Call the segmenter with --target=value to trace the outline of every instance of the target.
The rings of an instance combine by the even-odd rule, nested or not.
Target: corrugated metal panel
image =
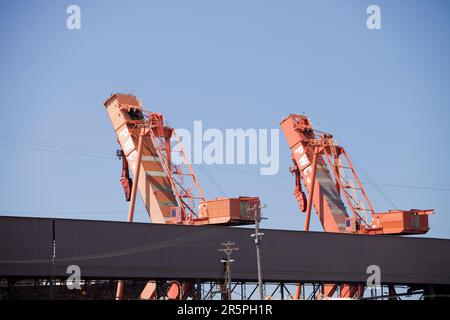
[[[8,217],[0,217],[0,276],[46,276],[51,274],[52,258],[52,219],[38,218]]]
[[[182,278],[221,278],[223,273],[219,260],[220,256],[217,251],[220,241],[225,241],[234,233],[232,228],[200,228],[191,226],[185,227],[159,224],[125,223],[89,221],[57,220],[58,257],[57,262],[63,268],[70,264],[76,264],[81,266],[82,272],[85,277],[115,277],[138,278],[169,278],[173,277]]]
[[[56,219],[56,275],[65,276],[67,265],[76,264],[80,266],[83,278],[124,278],[159,279],[218,279],[223,277],[223,267],[219,261],[223,256],[217,251],[221,242],[234,241],[241,250],[233,252],[234,261],[232,275],[234,280],[256,280],[256,263],[254,241],[250,236],[252,229],[214,226],[182,226],[172,225]],[[365,282],[367,278],[366,270],[369,265],[378,265],[381,269],[381,282],[386,283],[411,284],[450,284],[450,240],[385,236],[366,236],[311,232],[264,230],[265,235],[262,244],[262,263],[264,279],[268,281],[282,281]],[[33,252],[10,242],[24,243],[24,248],[31,239],[24,232],[29,232],[29,227],[25,228],[12,225],[8,228],[3,228],[5,218],[0,218],[1,229],[14,229],[19,231],[15,238],[2,237],[0,260],[4,260],[4,252],[12,251],[16,258],[28,259]],[[16,223],[24,223],[24,219],[18,219]],[[6,244],[9,250],[2,250]]]

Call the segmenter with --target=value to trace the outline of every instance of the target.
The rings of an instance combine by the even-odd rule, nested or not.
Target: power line
[[[223,196],[228,197],[228,195],[225,191],[220,185],[217,181],[204,167],[200,166],[199,167],[199,168],[204,174],[208,179],[209,181],[213,183],[213,184],[216,188]]]
[[[94,147],[62,144],[37,140],[33,140],[3,136],[0,136],[0,147],[35,150],[38,151],[56,153],[66,155],[82,156],[91,158],[115,160],[115,157],[112,152]],[[383,186],[410,189],[417,189],[441,191],[450,191],[450,185],[415,182],[408,181],[376,180],[370,177],[357,161],[352,159],[365,178],[362,182],[374,186],[380,194],[384,194],[383,198],[388,196],[378,187]],[[256,169],[247,168],[211,167],[208,170],[205,165],[199,164],[193,164],[193,166],[198,168],[219,192],[221,195],[228,196],[224,189],[220,185],[214,177],[210,174],[209,170],[220,172],[250,175],[261,175]],[[281,172],[271,177],[284,178],[291,174]],[[385,199],[388,203],[394,203]]]
[[[391,187],[413,189],[422,189],[429,190],[446,191],[450,191],[450,185],[434,184],[415,182],[408,181],[382,182],[385,181],[391,181],[389,180],[380,180],[367,177],[360,181],[368,185],[386,186]],[[250,169],[246,168],[219,168],[213,167],[208,170],[227,173],[241,174],[250,175],[256,175],[261,176],[261,174],[255,170]],[[288,173],[281,172],[277,174],[270,177],[272,178],[274,177],[279,178],[285,178],[292,175]]]
[[[103,214],[107,215],[126,214],[126,210],[113,210],[109,211],[105,210],[99,211],[95,211],[88,209],[84,210],[68,211],[62,211],[40,210],[35,210],[37,209],[29,210],[8,210],[2,209],[0,212],[1,215],[18,214],[40,214],[53,215],[51,216],[58,215],[76,215],[80,214],[85,215],[96,215]]]
[[[9,143],[22,144],[34,146],[38,146],[50,148],[64,149],[73,151],[77,151],[93,153],[103,155],[110,155],[111,153],[110,151],[96,147],[83,146],[77,145],[73,145],[57,143],[45,141],[35,140],[13,137],[4,136],[0,136],[0,141],[3,142]]]
[[[374,187],[385,200],[394,208],[399,208],[396,205],[383,191],[373,180],[358,163],[358,162],[350,157],[350,154],[349,157],[350,158],[352,162],[354,162],[359,169],[363,174],[371,183]]]
[[[115,158],[109,157],[96,155],[92,154],[77,152],[64,151],[60,150],[52,149],[48,149],[37,147],[14,145],[1,144],[1,141],[0,143],[0,147],[26,149],[38,151],[48,152],[61,154],[68,155],[82,156],[87,157],[101,159],[107,159],[111,160]]]
[[[194,166],[198,167],[202,172],[205,176],[222,195],[223,196],[228,197],[228,195],[225,191],[220,185],[217,181],[208,171],[203,165],[199,164],[191,164]],[[188,150],[190,151],[191,159],[194,159],[194,156],[192,150]]]

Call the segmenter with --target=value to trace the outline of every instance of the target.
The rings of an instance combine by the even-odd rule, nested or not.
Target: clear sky
[[[320,129],[332,133],[390,200],[399,208],[436,208],[436,214],[430,218],[431,230],[428,236],[450,238],[449,124],[450,104],[450,1],[234,1],[98,1],[3,1],[0,10],[0,115],[2,122],[0,129],[0,215],[61,217],[89,219],[126,220],[127,207],[119,181],[121,162],[115,158],[116,138],[102,103],[109,94],[116,91],[132,92],[142,99],[147,109],[163,113],[174,127],[192,128],[194,120],[202,120],[205,128],[277,128],[282,117],[290,113],[306,113]],[[228,195],[259,195],[268,206],[263,227],[299,230],[303,228],[304,215],[299,213],[293,195],[294,181],[287,170],[291,164],[290,153],[284,138],[280,136],[280,174],[260,177],[257,166],[211,167],[209,171]],[[66,25],[66,7],[75,3],[81,7],[81,30],[67,30]],[[382,30],[367,30],[367,7],[372,4],[380,5]],[[377,212],[392,209],[391,205],[372,184],[365,184]],[[208,198],[220,196],[220,191],[198,170],[198,177]],[[149,221],[140,200],[135,220]],[[315,215],[312,220],[312,230],[321,230]]]

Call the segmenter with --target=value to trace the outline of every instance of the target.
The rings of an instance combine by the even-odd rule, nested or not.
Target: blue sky
[[[2,215],[49,216],[88,219],[125,220],[127,208],[119,181],[121,163],[115,157],[116,139],[102,102],[111,93],[117,91],[132,92],[142,99],[147,109],[163,113],[173,127],[192,128],[194,120],[202,120],[205,128],[277,128],[282,117],[290,113],[306,113],[320,129],[332,133],[398,208],[436,208],[436,214],[431,218],[431,237],[450,237],[449,127],[450,81],[450,4],[445,1],[191,1],[19,1],[3,3],[0,12],[0,100],[0,146],[1,158],[0,211]],[[287,171],[291,163],[288,146],[280,135],[280,174],[273,176],[259,176],[257,167],[212,167],[209,171],[229,195],[259,195],[267,205],[265,227],[299,230],[303,228],[304,215],[299,213],[293,195],[294,181]],[[81,30],[67,30],[66,25],[66,7],[75,3],[81,7]],[[366,9],[372,3],[381,7],[382,30],[368,30]],[[370,183],[365,185],[377,212],[391,209],[390,205]],[[208,198],[220,196],[219,190],[199,170],[198,177]],[[137,221],[149,221],[140,202],[135,216]],[[312,220],[312,230],[321,230],[315,215]]]

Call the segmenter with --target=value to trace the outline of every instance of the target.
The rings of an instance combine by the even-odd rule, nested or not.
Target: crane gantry
[[[376,212],[373,207],[358,175],[344,147],[336,144],[331,134],[314,129],[310,119],[303,115],[291,114],[281,121],[281,127],[291,151],[293,166],[290,170],[295,175],[295,188],[294,195],[298,203],[300,211],[306,213],[304,230],[309,231],[312,206],[314,209],[325,232],[352,233],[367,235],[381,234],[400,235],[423,234],[429,231],[428,216],[435,210],[421,210],[417,209],[405,210],[394,209],[387,212]],[[347,297],[362,296],[364,288],[360,285],[340,285],[331,284],[324,286],[324,296],[332,296],[339,287],[341,297]],[[303,192],[301,180],[306,188]],[[306,198],[305,190],[308,194],[308,198]],[[300,293],[297,289],[297,298]]]
[[[219,198],[207,200],[175,130],[166,124],[162,114],[143,110],[141,102],[133,95],[117,93],[107,98],[104,103],[117,137],[121,149],[116,153],[122,160],[122,175],[120,179],[125,193],[125,199],[130,202],[128,216],[128,222],[133,221],[136,198],[138,191],[141,195],[144,205],[152,223],[198,225],[213,224],[229,226],[254,224],[255,216],[259,215],[260,201],[258,197]],[[424,234],[429,231],[428,216],[435,210],[421,210],[417,209],[405,210],[394,209],[387,212],[376,212],[344,147],[336,144],[331,134],[314,129],[309,118],[303,115],[291,114],[280,123],[291,151],[293,166],[289,169],[295,175],[295,189],[294,194],[301,212],[306,213],[304,230],[309,232],[312,208],[314,208],[325,232],[351,233],[365,235],[387,234],[394,235]],[[323,286],[323,297],[330,297],[337,293],[342,298],[363,297],[364,285],[330,283]],[[193,282],[183,282],[169,281],[168,297],[173,299],[195,297],[196,293]],[[150,281],[140,295],[144,299],[155,298],[156,287],[154,281]],[[182,164],[175,164],[172,158],[174,140],[177,144],[178,152],[182,160]],[[123,293],[123,282],[119,281],[116,298],[121,300]],[[296,299],[300,296],[300,285],[297,285]],[[391,292],[395,297],[395,288],[391,287]]]
[[[206,199],[184,149],[177,136],[175,130],[166,124],[162,114],[143,110],[141,102],[133,95],[117,93],[107,98],[104,103],[118,140],[121,149],[117,153],[122,160],[122,175],[120,180],[124,189],[126,201],[130,201],[128,216],[128,223],[133,221],[137,191],[140,192],[144,205],[152,223],[198,225],[212,224],[221,225],[240,225],[253,224],[260,204],[259,197],[217,198],[209,200]],[[173,299],[195,296],[194,284],[189,282],[178,283],[174,281],[170,285],[168,296]],[[155,296],[156,287],[154,281],[150,281],[141,294],[141,298],[150,299]],[[174,140],[177,144],[182,163],[176,165],[172,159],[172,144]],[[117,290],[116,299],[121,299],[123,292],[123,282],[119,282]],[[133,180],[130,176],[129,170],[133,174]],[[187,170],[182,169],[187,166]]]

